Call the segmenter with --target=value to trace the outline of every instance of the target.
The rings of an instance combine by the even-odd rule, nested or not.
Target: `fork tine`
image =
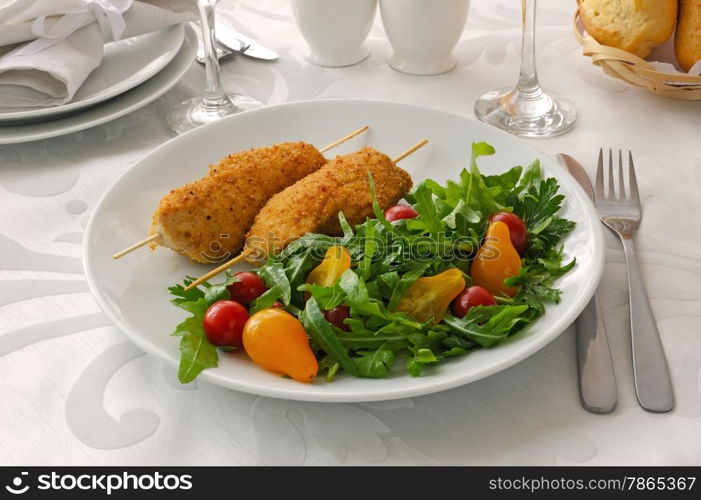
[[[603,148],[600,148],[597,167],[595,187],[595,199],[605,199],[604,189],[603,158]]]
[[[624,200],[626,196],[625,189],[625,185],[623,173],[622,154],[622,150],[619,149],[618,161],[619,187],[619,197]]]
[[[242,44],[238,50],[234,51],[235,53],[235,55],[240,55],[244,53],[250,48],[251,44]]]
[[[630,185],[629,188],[632,200],[639,202],[639,194],[634,164],[632,154],[629,150],[629,181]]]
[[[613,169],[614,169],[613,162],[612,151],[613,150],[609,149],[608,175],[608,199],[616,199],[616,193],[615,189]]]

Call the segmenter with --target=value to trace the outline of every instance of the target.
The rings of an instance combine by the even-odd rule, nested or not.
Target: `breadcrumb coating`
[[[271,252],[278,252],[292,241],[309,232],[336,235],[342,233],[337,214],[342,211],[351,225],[359,224],[373,215],[371,194],[369,188],[368,173],[372,174],[379,203],[383,210],[397,203],[412,188],[412,181],[409,174],[394,164],[388,156],[370,147],[366,147],[356,153],[336,157],[323,167],[273,196],[259,212],[247,236],[245,251],[247,255],[246,260],[254,264],[262,264]]]
[[[210,173],[199,180],[174,189],[162,198],[153,215],[150,234],[158,234],[159,238],[152,243],[151,248],[161,245],[168,247],[196,262],[210,263],[223,261],[240,252],[244,243],[246,233],[251,226],[257,213],[273,195],[322,167],[327,161],[314,146],[300,141],[259,148],[228,155],[217,164],[210,166]]]

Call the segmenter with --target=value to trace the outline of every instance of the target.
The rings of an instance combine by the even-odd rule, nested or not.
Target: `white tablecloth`
[[[547,153],[568,152],[581,160],[592,175],[599,146],[634,150],[645,216],[637,240],[644,276],[670,364],[678,402],[674,412],[662,415],[650,414],[638,407],[633,388],[623,256],[618,244],[609,234],[606,273],[600,290],[615,361],[620,403],[614,414],[602,416],[586,413],[579,404],[573,328],[518,366],[468,386],[428,396],[373,404],[318,404],[283,401],[239,393],[203,383],[181,387],[170,369],[138,350],[105,318],[87,290],[81,267],[81,234],[98,199],[119,175],[168,137],[164,117],[177,102],[202,90],[204,70],[195,64],[183,80],[159,101],[112,123],[60,138],[0,148],[0,464],[82,464],[86,465],[171,464],[701,464],[701,233],[701,149],[701,103],[663,99],[608,78],[582,55],[569,27],[575,1],[541,0],[538,24],[539,74],[544,85],[572,99],[580,114],[574,132],[535,144]],[[463,38],[455,51],[460,65],[444,76],[418,77],[397,73],[385,65],[389,47],[378,18],[369,38],[372,57],[350,68],[324,69],[310,65],[303,59],[304,43],[294,23],[288,0],[245,0],[220,4],[220,16],[281,53],[279,62],[267,63],[241,58],[224,64],[224,83],[230,91],[243,91],[269,104],[326,97],[378,98],[419,104],[471,116],[474,100],[487,89],[513,84],[518,73],[520,33],[518,1],[474,0]]]

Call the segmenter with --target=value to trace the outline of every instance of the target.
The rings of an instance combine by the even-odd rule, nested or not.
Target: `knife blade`
[[[217,41],[223,45],[234,51],[238,50],[245,45],[250,45],[248,49],[242,54],[252,58],[269,61],[275,60],[280,57],[277,53],[258,42],[236,31],[226,23],[221,21],[215,21],[215,29]]]
[[[580,315],[576,322],[577,340],[577,353],[581,401],[584,408],[588,411],[602,414],[612,412],[617,404],[617,390],[612,358],[602,314],[598,293],[595,293],[591,300]],[[578,182],[593,202],[594,198],[593,188],[586,172],[579,162],[569,155],[562,153],[557,157],[568,171]]]
[[[578,161],[571,156],[561,152],[560,157],[562,162],[569,172],[584,190],[590,199],[594,202],[594,194],[593,187],[587,173]]]

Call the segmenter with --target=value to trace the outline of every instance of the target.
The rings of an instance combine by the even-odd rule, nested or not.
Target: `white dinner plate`
[[[185,29],[185,39],[179,51],[170,63],[156,75],[140,85],[106,102],[94,106],[79,113],[49,121],[24,125],[0,126],[0,145],[27,142],[55,137],[82,130],[105,123],[125,115],[148,104],[158,98],[175,85],[192,64],[197,48],[197,37],[192,29],[188,25]]]
[[[231,152],[285,141],[304,140],[321,147],[361,126],[370,125],[370,130],[329,153],[344,154],[369,144],[393,157],[424,137],[431,142],[401,163],[417,183],[427,177],[442,181],[457,178],[461,169],[469,164],[470,145],[474,141],[486,141],[496,147],[496,156],[480,158],[480,169],[486,173],[498,173],[516,165],[526,165],[540,157],[546,175],[558,177],[565,199],[563,214],[578,224],[564,242],[566,259],[577,257],[577,266],[556,284],[562,291],[561,303],[547,307],[547,313],[531,326],[494,348],[480,350],[433,367],[420,377],[409,377],[399,365],[391,377],[384,379],[365,379],[344,375],[327,384],[320,376],[313,384],[302,384],[258,368],[242,352],[221,354],[219,368],[204,371],[198,379],[238,390],[266,396],[298,400],[332,402],[376,401],[415,396],[448,389],[486,377],[519,362],[553,340],[577,317],[593,294],[603,268],[603,236],[593,206],[579,185],[558,164],[527,142],[463,116],[398,103],[358,100],[320,100],[286,104],[243,113],[203,127],[165,143],[132,167],[109,189],[97,206],[88,225],[84,241],[84,265],[90,289],[105,312],[139,347],[173,365],[173,378],[179,358],[179,338],[170,336],[172,330],[188,314],[172,305],[166,288],[182,281],[184,275],[199,276],[210,267],[195,264],[163,247],[153,253],[144,248],[116,261],[109,256],[148,234],[152,212],[169,189],[206,175],[208,166]],[[575,363],[574,358],[562,362]]]
[[[49,107],[7,108],[0,107],[0,126],[7,124],[33,123],[75,113],[121,94],[144,82],[155,75],[171,62],[178,52],[184,40],[184,25],[177,25],[170,28],[112,43],[106,44],[103,61],[89,76],[77,92],[72,101],[62,105]]]

